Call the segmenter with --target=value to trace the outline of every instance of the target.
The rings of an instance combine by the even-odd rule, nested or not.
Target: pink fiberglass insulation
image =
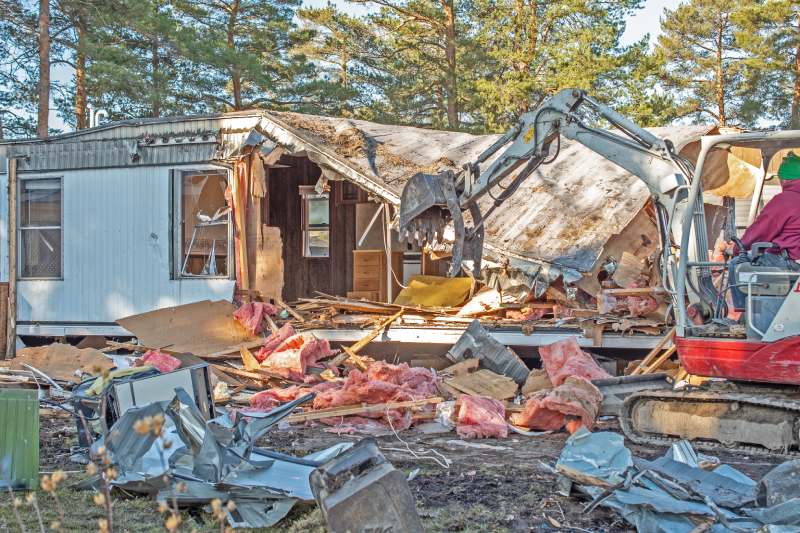
[[[659,302],[652,296],[647,295],[645,296],[631,296],[626,298],[627,308],[631,316],[640,317],[653,313],[659,309]]]
[[[135,366],[141,366],[148,365],[154,367],[163,373],[172,372],[182,365],[180,360],[168,354],[163,353],[158,350],[149,350],[139,359],[140,363]]]
[[[249,332],[255,335],[261,333],[265,315],[276,315],[278,311],[276,307],[268,303],[256,302],[250,302],[242,305],[232,314]]]
[[[351,370],[346,379],[340,382],[342,387],[325,390],[314,389],[318,392],[313,404],[314,409],[320,409],[358,404],[375,404],[416,400],[433,396],[437,393],[435,376],[430,370],[423,368],[410,368],[407,364],[393,365],[383,362],[374,362],[365,371]],[[377,413],[364,413],[357,418],[388,419],[394,429],[400,431],[411,426],[411,412],[407,409],[392,409]],[[321,422],[332,424],[350,423],[350,417],[344,418],[326,419]],[[362,425],[364,430],[371,431],[372,424]],[[354,422],[348,427],[352,428],[359,426]]]
[[[435,377],[429,369],[420,367],[411,367],[406,363],[401,363],[397,365],[390,364],[382,361],[378,361],[369,365],[366,371],[367,379],[383,381],[399,385],[404,385],[411,389],[415,397],[422,398],[433,396],[437,394],[438,390]]]
[[[515,425],[538,430],[559,430],[567,424],[567,417],[580,419],[582,425],[589,429],[593,427],[603,399],[602,394],[592,383],[585,379],[573,376],[567,378],[564,383],[553,389],[539,391],[535,393],[527,400],[523,412],[512,415],[511,422]]]
[[[458,411],[456,429],[458,436],[472,438],[508,437],[508,429],[505,417],[505,407],[503,403],[492,398],[470,395],[459,395],[456,404]]]
[[[260,391],[251,396],[249,400],[250,407],[259,411],[269,411],[282,404],[293,400],[311,391],[310,387],[294,386],[283,388],[273,388]]]
[[[267,337],[258,353],[255,354],[255,358],[260,362],[262,362],[277,348],[287,339],[295,335],[296,333],[293,327],[290,323],[286,323],[276,332]]]
[[[266,411],[309,392],[318,394],[310,407],[314,410],[363,404],[375,404],[423,399],[434,396],[437,392],[435,375],[427,368],[411,368],[407,364],[393,365],[383,362],[374,362],[365,371],[351,370],[346,379],[319,383],[312,387],[294,386],[283,389],[270,389],[256,393],[249,401],[252,408]],[[388,430],[388,419],[395,430],[400,431],[410,427],[412,420],[411,411],[407,409],[392,409],[379,412],[322,419],[321,423],[335,426],[335,432],[349,432],[358,431],[372,433]],[[275,356],[281,353],[276,351]]]
[[[582,351],[575,338],[571,337],[562,341],[540,347],[539,352],[545,369],[554,387],[560,385],[568,376],[578,376],[588,380],[612,377],[599,366],[589,354]]]
[[[327,340],[320,340],[310,333],[300,333],[286,339],[261,362],[262,367],[292,380],[303,381],[308,367],[316,365],[318,360],[334,354]]]

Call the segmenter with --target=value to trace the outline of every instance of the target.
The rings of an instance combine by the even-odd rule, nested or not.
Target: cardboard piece
[[[487,369],[481,369],[475,372],[462,374],[445,380],[445,384],[463,393],[472,395],[485,396],[499,400],[505,400],[513,398],[516,394],[518,386],[513,379],[495,373]]]
[[[141,343],[154,348],[167,348],[172,352],[202,355],[219,352],[244,343],[258,340],[232,316],[236,306],[226,301],[213,302],[206,300],[190,304],[162,309],[118,319],[117,323],[138,338]]]

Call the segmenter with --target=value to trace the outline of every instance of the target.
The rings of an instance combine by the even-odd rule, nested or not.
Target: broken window
[[[300,190],[302,207],[303,235],[303,257],[314,258],[329,257],[330,239],[329,192],[318,193],[312,186],[302,186]]]
[[[178,171],[174,173],[174,211],[176,219],[175,240],[177,277],[229,277],[232,270],[232,230],[230,210],[225,197],[225,192],[228,185],[228,172],[224,170],[209,170],[205,171]]]
[[[62,183],[60,178],[48,178],[46,179],[27,179],[20,181],[19,197],[20,278],[53,278],[58,279],[62,277]]]

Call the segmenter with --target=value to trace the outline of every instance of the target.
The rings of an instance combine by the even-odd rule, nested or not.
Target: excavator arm
[[[550,156],[552,145],[560,142],[560,136],[577,141],[641,179],[648,187],[657,207],[663,250],[662,272],[666,287],[671,286],[675,263],[671,258],[672,243],[681,243],[683,214],[687,208],[687,187],[693,173],[693,166],[677,154],[670,142],[654,135],[580,90],[565,89],[550,98],[534,111],[523,114],[515,125],[472,162],[466,164],[460,172],[446,171],[436,175],[420,173],[410,179],[402,192],[399,225],[401,239],[422,244],[426,242],[443,242],[444,228],[451,221],[455,233],[452,262],[449,275],[454,276],[460,271],[462,259],[466,257],[473,260],[475,275],[480,271],[484,220],[518,189],[519,185],[541,165],[550,163],[559,155]],[[506,179],[510,180],[485,213],[479,210],[478,200]],[[699,299],[717,297],[709,278],[695,280]],[[708,250],[705,232],[697,232],[689,247],[696,250]],[[693,227],[705,228],[701,205],[692,207],[697,218]],[[462,211],[470,211],[471,225],[467,226]],[[606,129],[593,125],[603,120],[613,129]],[[484,170],[480,167],[494,157]],[[701,254],[691,253],[695,261]]]

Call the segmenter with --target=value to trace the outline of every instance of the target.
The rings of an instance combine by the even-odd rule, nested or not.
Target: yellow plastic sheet
[[[432,276],[418,275],[410,278],[408,286],[400,291],[394,303],[400,305],[431,307],[456,307],[461,305],[469,298],[473,285],[473,279],[468,277],[452,278]]]

